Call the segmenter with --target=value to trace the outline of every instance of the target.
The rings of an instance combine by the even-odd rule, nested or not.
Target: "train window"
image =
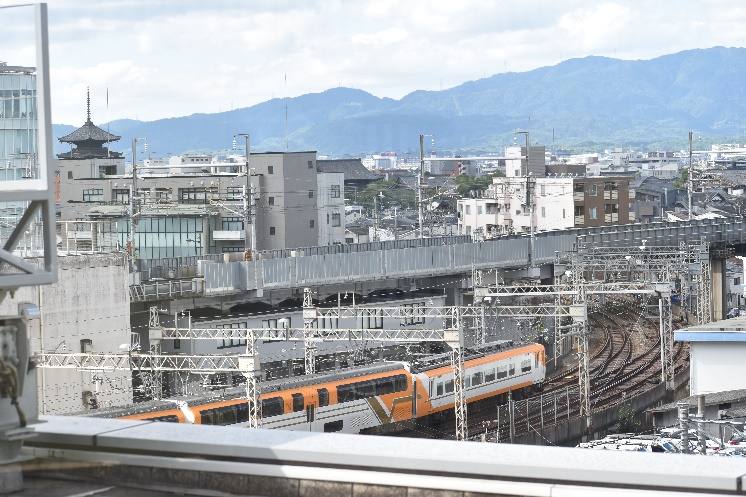
[[[324,424],[324,433],[338,432],[342,430],[343,428],[343,420],[339,420],[337,421],[329,422]]]
[[[515,364],[510,364],[509,367],[509,376],[511,376],[515,375]]]
[[[526,372],[531,371],[532,368],[530,359],[526,359],[528,360],[523,360],[521,363],[521,372],[525,373]]]
[[[485,383],[487,383],[495,381],[496,376],[495,375],[495,369],[493,368],[486,371],[485,372]]]
[[[235,424],[237,417],[237,405],[230,405],[232,406],[227,406],[221,409],[222,413],[222,419],[220,424],[223,425]]]
[[[339,403],[349,402],[355,400],[354,395],[354,388],[352,384],[346,385],[341,385],[337,387],[337,395]]]
[[[481,372],[474,372],[472,376],[472,386],[476,386],[481,384],[483,379],[483,373]]]
[[[163,422],[179,422],[179,420],[178,416],[174,415],[165,415],[167,416],[162,416],[151,418],[147,418],[144,420]]]
[[[394,377],[395,383],[395,391],[397,392],[406,391],[408,388],[407,379],[406,375],[401,374]]]
[[[214,415],[214,409],[206,409],[201,411],[200,412],[201,420],[201,424],[211,425],[215,423],[213,419]]]
[[[438,382],[440,383],[437,383],[436,392],[436,396],[441,396],[444,394],[444,390],[443,386],[444,386],[442,382]]]
[[[317,389],[319,407],[324,407],[329,405],[329,393],[327,389],[325,388],[320,388],[322,389]]]
[[[446,394],[451,393],[454,391],[454,380],[449,380],[445,382],[445,392]]]
[[[507,378],[507,366],[499,366],[497,369],[497,376],[496,374],[497,379]]]
[[[464,388],[470,388],[471,386],[471,376],[467,374],[465,374],[464,377]]]
[[[358,393],[358,398],[368,398],[376,396],[376,380],[369,380],[362,383],[362,387]]]
[[[284,400],[280,397],[275,397],[271,398],[262,400],[262,417],[270,417],[280,415],[284,413]]]
[[[296,412],[304,410],[304,397],[302,394],[298,393],[294,393],[293,395],[292,393],[293,408],[293,412]]]
[[[376,381],[376,391],[377,395],[381,395],[393,393],[395,388],[394,383],[394,378],[390,377],[386,378],[381,378]]]
[[[248,402],[243,402],[236,405],[236,410],[237,418],[235,422],[240,423],[248,421],[248,417],[249,406]]]

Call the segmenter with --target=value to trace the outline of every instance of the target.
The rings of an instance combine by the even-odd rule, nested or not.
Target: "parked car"
[[[739,317],[741,313],[739,308],[731,308],[727,315],[727,318],[732,318]]]

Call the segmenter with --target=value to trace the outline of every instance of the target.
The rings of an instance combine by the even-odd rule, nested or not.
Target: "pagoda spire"
[[[90,90],[88,86],[87,88],[87,123],[91,123],[90,102]]]

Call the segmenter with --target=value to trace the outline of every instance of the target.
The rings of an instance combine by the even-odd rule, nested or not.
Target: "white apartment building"
[[[317,172],[317,188],[318,196],[317,201],[319,234],[318,235],[318,245],[324,245],[341,244],[345,242],[345,216],[344,193],[344,173],[327,173]]]
[[[529,231],[531,224],[530,210],[526,205],[528,183],[526,177],[514,177],[510,178],[495,178],[492,187],[485,192],[484,198],[458,200],[459,224],[459,234],[471,235],[481,233],[487,238],[502,235]],[[535,195],[534,230],[564,229],[574,226],[573,178],[531,178]]]
[[[493,179],[493,185],[485,191],[482,198],[458,200],[458,234],[489,238],[502,235],[531,231],[531,216],[527,192],[531,188],[534,206],[533,221],[534,230],[539,231],[629,223],[629,194],[628,179],[620,177],[609,178],[571,177],[506,177]]]

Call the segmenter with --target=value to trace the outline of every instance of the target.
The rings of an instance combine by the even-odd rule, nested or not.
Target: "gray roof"
[[[374,181],[383,177],[374,173],[366,168],[358,157],[358,159],[316,160],[317,171],[321,173],[343,173],[345,181],[362,180]]]
[[[741,402],[746,401],[746,389],[738,389],[740,390],[735,390],[705,394],[705,405],[714,405],[732,402]],[[652,412],[663,412],[677,409],[677,402],[688,402],[690,406],[697,407],[697,396],[690,396],[690,397],[654,408],[648,410]]]
[[[661,194],[661,195],[667,190],[670,192],[676,190],[676,187],[670,182],[654,177],[647,177],[640,180],[630,181],[629,188],[639,192],[645,192]]]
[[[746,170],[712,170],[707,172],[710,173],[722,176],[724,178],[734,186],[746,185]]]
[[[58,138],[60,142],[74,143],[88,141],[106,142],[117,141],[122,137],[111,134],[96,126],[88,119],[85,124],[68,135]]]

